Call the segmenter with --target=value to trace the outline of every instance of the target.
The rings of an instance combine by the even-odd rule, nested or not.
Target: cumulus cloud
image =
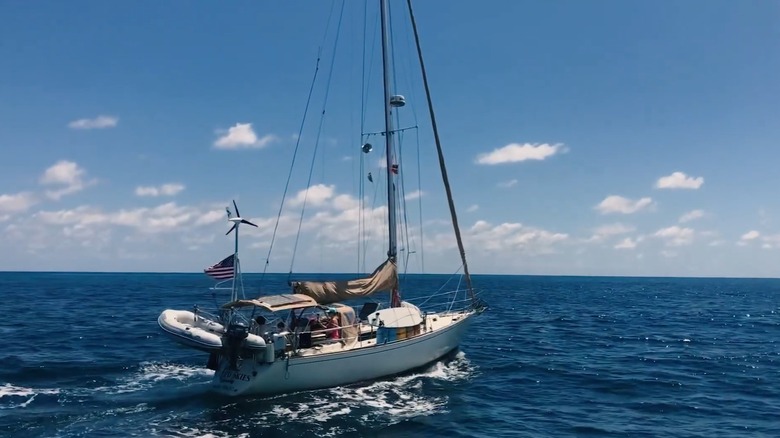
[[[46,196],[57,201],[63,196],[75,193],[96,182],[97,180],[85,181],[86,171],[74,162],[66,160],[61,160],[47,169],[39,180],[41,184],[52,186],[60,186],[60,188],[46,191]]]
[[[761,236],[759,232],[755,230],[751,230],[741,236],[741,240],[754,240]]]
[[[543,160],[556,154],[563,151],[563,144],[540,144],[526,143],[522,144],[516,143],[512,143],[503,147],[495,149],[489,153],[480,154],[475,161],[479,164],[493,165],[507,163],[520,162],[528,160]]]
[[[326,201],[334,197],[335,190],[335,186],[333,185],[316,184],[306,189],[299,191],[289,204],[293,206],[304,204],[304,200],[308,205],[321,205]]]
[[[775,248],[780,248],[780,233],[775,235],[770,235],[762,236],[762,242],[763,240],[762,248],[768,249]]]
[[[615,245],[613,249],[625,249],[627,250],[636,248],[636,246],[643,240],[642,236],[635,239],[629,238],[631,237],[626,237]]]
[[[278,137],[272,134],[269,134],[259,138],[253,129],[251,123],[239,123],[225,131],[217,131],[217,134],[221,135],[214,143],[214,147],[218,149],[235,149],[262,148],[278,140]]]
[[[693,242],[694,234],[694,230],[690,228],[684,228],[676,225],[660,229],[653,235],[664,240],[667,246],[682,246],[689,245]]]
[[[75,129],[87,130],[92,129],[102,129],[115,127],[118,123],[118,118],[111,116],[101,115],[92,119],[86,118],[72,121],[68,124],[68,128]]]
[[[681,223],[685,223],[691,221],[704,217],[705,213],[703,210],[696,209],[691,211],[684,214],[679,218],[679,222]]]
[[[52,211],[39,211],[32,216],[45,225],[61,225],[73,230],[90,227],[113,225],[131,228],[147,234],[152,234],[177,230],[194,226],[200,226],[213,223],[225,217],[224,210],[214,210],[202,211],[199,207],[181,206],[173,202],[169,202],[150,208],[121,209],[117,211],[105,211],[97,207],[83,206],[72,209],[67,209]]]
[[[593,230],[593,235],[589,238],[584,241],[588,243],[600,242],[612,236],[624,234],[632,232],[635,228],[632,226],[625,225],[621,223],[616,223],[599,226]]]
[[[173,196],[179,193],[185,189],[184,184],[174,183],[169,183],[158,186],[140,186],[136,187],[135,192],[136,196],[146,197]]]
[[[670,175],[659,178],[654,187],[661,189],[699,189],[704,182],[704,177],[691,177],[680,171],[674,172]]]
[[[479,209],[479,205],[475,204],[471,204],[466,210],[468,212],[474,212],[478,210]]]
[[[163,249],[167,250],[172,246],[192,250],[221,236],[227,228],[204,232],[203,227],[225,219],[224,209],[214,206],[182,206],[171,202],[149,208],[124,208],[116,210],[108,210],[93,206],[85,205],[70,209],[39,211],[23,219],[18,219],[0,231],[0,243],[13,245],[23,253],[70,258],[74,255],[83,255],[86,248],[90,257],[98,256],[106,261],[114,258],[125,259],[130,252],[142,258],[153,258]]]
[[[512,179],[510,180],[498,183],[498,187],[503,188],[510,188],[516,185],[517,185],[518,181],[517,179]]]
[[[635,228],[632,226],[625,225],[621,223],[610,224],[601,226],[595,229],[594,232],[595,235],[604,236],[609,236],[623,234],[628,233],[634,231]]]
[[[425,192],[418,190],[417,190],[407,194],[406,193],[405,200],[414,200],[419,198],[423,196]]]
[[[14,194],[4,194],[0,195],[0,213],[13,213],[26,211],[28,209],[37,202],[35,198],[31,193],[25,192]]]
[[[478,220],[466,233],[469,241],[469,245],[480,250],[492,252],[499,251],[518,251],[536,254],[547,254],[555,252],[554,245],[569,239],[568,234],[551,232],[546,230],[525,226],[520,223],[504,223],[495,225],[483,220]]]
[[[645,197],[635,201],[621,196],[613,195],[608,196],[596,206],[594,208],[603,214],[619,213],[624,214],[632,214],[650,206],[654,203],[651,198]]]
[[[0,232],[0,245],[12,244],[27,252],[73,253],[88,247],[94,249],[103,248],[105,257],[126,257],[117,253],[124,250],[148,257],[162,245],[178,245],[182,248],[192,250],[219,237],[227,231],[227,227],[205,232],[202,228],[224,222],[226,215],[224,207],[215,205],[189,206],[169,202],[154,207],[126,208],[112,210],[86,205],[70,209],[39,211],[24,221],[0,210],[0,222],[4,222]],[[353,250],[359,237],[364,237],[369,245],[365,247],[368,254],[377,254],[380,260],[386,249],[386,206],[361,210],[359,200],[347,194],[337,194],[334,186],[315,185],[299,193],[296,200],[301,201],[305,193],[308,193],[311,210],[300,227],[306,239],[316,239],[316,248],[345,248]],[[248,241],[247,248],[266,248],[277,218],[274,214],[266,218],[247,217],[260,228],[249,227],[241,231]],[[288,238],[298,233],[299,214],[282,214],[277,232],[277,238]],[[317,257],[304,245],[299,258]],[[2,197],[2,205],[20,208],[16,202],[11,203],[10,196]],[[364,225],[359,229],[361,217]],[[285,245],[278,250],[284,253]]]
[[[226,218],[226,212],[222,209],[216,209],[200,214],[195,221],[195,225],[206,225],[211,224],[217,222]]]
[[[743,246],[744,246],[753,241],[755,241],[761,237],[761,235],[758,231],[754,230],[750,230],[742,235],[737,243],[738,245]]]

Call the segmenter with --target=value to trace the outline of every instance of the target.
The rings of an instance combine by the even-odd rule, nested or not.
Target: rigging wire
[[[298,132],[292,160],[285,185],[270,244],[260,281],[260,287],[262,287],[264,278],[270,263],[270,259],[284,206],[299,148],[311,100],[318,75],[323,46],[325,42],[330,28],[331,19],[336,2],[332,2],[323,36],[322,42],[318,48],[318,52],[314,72],[310,86],[300,126]]]
[[[422,199],[421,176],[420,144],[419,135],[419,129],[415,131],[416,137],[416,147],[417,169],[418,188],[421,196],[418,197],[419,228],[420,238],[420,251],[421,269],[421,273],[425,273],[424,252],[423,217]],[[416,121],[416,114],[415,119]]]
[[[365,215],[364,211],[365,203],[365,182],[364,177],[367,178],[365,171],[365,157],[366,153],[362,151],[362,146],[367,140],[364,135],[365,127],[365,109],[366,87],[366,42],[368,15],[368,11],[367,2],[363,2],[363,28],[362,49],[361,72],[361,88],[360,129],[360,138],[361,150],[358,154],[360,158],[359,163],[360,170],[358,176],[359,181],[358,196],[359,203],[358,208],[357,265],[356,273],[362,272],[361,267],[362,240],[361,235],[365,226]]]
[[[260,282],[261,287],[270,262],[270,257],[272,252],[284,205],[293,172],[298,151],[311,99],[318,74],[319,68],[321,48],[320,47],[316,62],[314,73],[306,101],[303,117],[299,129],[293,154],[293,158],[291,163],[277,216],[267,256],[261,277]]]
[[[414,121],[415,129],[419,125],[418,113],[416,109],[418,100],[412,78],[412,71],[414,71],[412,64],[411,57],[405,57],[407,75],[404,76],[408,82],[406,85],[409,89],[404,93],[408,93],[410,97],[411,105],[407,104],[411,108],[412,116]],[[421,272],[425,273],[424,252],[423,205],[422,196],[417,197],[420,246],[419,244],[420,266]],[[422,163],[421,159],[420,136],[420,130],[416,129],[415,132],[416,163],[417,169],[417,191],[422,195],[422,174],[421,169]],[[403,33],[406,37],[407,48],[409,53],[413,53],[414,47],[412,37],[411,24],[408,20],[403,21],[406,27]]]
[[[401,151],[403,142],[403,131],[395,131],[396,136],[391,138],[392,141],[393,155],[397,161],[394,163],[388,163],[388,166],[393,165],[397,165],[398,173],[398,190],[395,191],[396,203],[396,217],[401,218],[401,224],[402,232],[400,233],[401,248],[404,252],[403,269],[403,275],[407,274],[409,257],[408,227],[406,213],[404,175],[401,168],[403,163]],[[395,38],[393,20],[393,9],[391,4],[388,4],[388,30],[389,36],[388,47],[390,54],[390,58],[394,61],[390,63],[392,70],[392,87],[396,93],[398,89],[397,80],[397,66],[395,52]],[[391,111],[396,121],[396,126],[401,126],[400,121],[400,111],[396,109]]]
[[[366,110],[368,98],[368,91],[370,82],[372,75],[376,50],[376,41],[378,33],[380,15],[378,9],[375,14],[373,30],[371,30],[372,38],[371,44],[367,46],[371,48],[367,64],[366,62],[367,35],[368,13],[367,2],[364,2],[364,16],[363,61],[362,70],[363,74],[361,88],[362,95],[361,102],[361,145],[368,140],[369,135],[365,131]],[[365,181],[362,179],[368,177],[365,173],[365,161],[362,162],[364,166],[361,170],[360,178],[363,183],[364,190],[360,202],[360,206],[358,228],[358,245],[360,249],[362,243],[362,253],[359,252],[358,259],[362,266],[358,268],[358,272],[366,272],[366,262],[367,242],[370,235],[367,226],[367,221],[373,219],[373,209],[371,213],[371,218],[366,217]],[[361,160],[365,159],[364,154],[360,153]],[[376,193],[377,184],[373,184]]]
[[[422,223],[422,201],[420,148],[419,137],[418,120],[414,95],[414,88],[411,84],[411,61],[407,56],[406,61],[406,77],[408,90],[412,99],[411,110],[414,122],[413,127],[416,131],[417,188],[419,196],[417,197],[420,231],[421,268],[424,273],[424,264],[422,238],[423,234]],[[409,232],[408,204],[406,198],[406,181],[403,173],[399,172],[400,187],[399,202],[399,215],[403,218],[402,222],[404,245],[406,252],[404,267],[404,273],[408,273],[408,265],[412,255],[416,253],[416,246],[414,249],[414,234]],[[402,158],[404,139],[403,133],[409,128],[395,130],[398,135],[397,144],[393,146],[398,160],[399,168],[406,168]],[[395,61],[395,35],[392,24],[392,8],[389,8],[390,34],[391,46],[390,44],[391,55]],[[397,62],[393,62],[393,88],[398,91],[398,82],[400,75],[397,70],[398,66]],[[411,53],[412,43],[409,32],[403,32],[407,36],[406,41]],[[397,125],[400,126],[400,111],[395,112]],[[406,21],[402,20],[405,25],[409,25]]]
[[[475,308],[484,309],[484,304],[477,302],[474,293],[466,259],[465,250],[460,232],[459,226],[446,168],[433,106],[430,90],[428,83],[419,37],[411,3],[411,0],[407,0],[408,9],[411,22],[414,33],[420,67],[422,75],[434,137],[436,145],[442,179],[444,184],[454,231],[460,254],[466,281],[467,290]]]
[[[342,0],[335,38],[333,45],[333,50],[326,83],[325,93],[323,99],[323,103],[320,120],[316,137],[315,136],[314,148],[306,186],[306,190],[303,202],[293,249],[288,277],[288,282],[291,277],[301,233],[303,219],[314,168],[325,116],[330,89],[331,80],[337,52],[338,44],[344,12],[345,1]]]

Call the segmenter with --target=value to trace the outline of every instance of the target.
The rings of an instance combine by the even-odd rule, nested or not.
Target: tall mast
[[[395,197],[396,191],[394,165],[393,142],[393,133],[390,75],[390,55],[388,47],[389,43],[388,8],[387,0],[380,0],[381,18],[382,49],[384,95],[385,121],[386,161],[387,184],[388,230],[389,239],[388,246],[388,257],[394,264],[397,260],[397,234]],[[398,307],[402,304],[397,286],[391,292],[391,307]]]
[[[461,235],[451,189],[445,164],[444,157],[439,134],[429,87],[416,23],[412,7],[411,0],[407,0],[408,8],[411,22],[413,29],[422,76],[428,105],[441,173],[446,192],[453,227],[463,266],[466,282],[467,289],[473,304],[477,303],[474,292],[466,258],[465,250]]]
[[[390,65],[388,45],[387,1],[385,0],[380,0],[381,16],[382,50],[384,93],[385,123],[386,159],[387,185],[387,194],[389,237],[388,256],[395,263],[397,256],[397,235],[395,198],[395,175],[392,167],[394,163],[393,148],[393,133],[392,110],[390,103],[391,94],[390,75]]]
[[[239,268],[238,247],[239,235],[239,228],[237,225],[235,228],[235,244],[234,249],[233,272],[232,290],[231,293],[231,302],[238,299],[238,287],[237,283],[239,276]]]

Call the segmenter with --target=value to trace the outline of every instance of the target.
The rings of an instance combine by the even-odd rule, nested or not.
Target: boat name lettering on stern
[[[246,374],[240,373],[236,371],[230,370],[224,370],[220,376],[220,380],[224,381],[227,380],[233,380],[250,381],[250,377]]]

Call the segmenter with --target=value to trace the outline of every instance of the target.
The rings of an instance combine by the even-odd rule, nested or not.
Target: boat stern
[[[249,394],[260,394],[273,392],[274,381],[284,380],[284,360],[279,360],[269,363],[258,355],[251,358],[245,358],[234,364],[227,358],[221,358],[219,364],[212,381],[212,390],[219,394],[230,396],[237,396]]]

